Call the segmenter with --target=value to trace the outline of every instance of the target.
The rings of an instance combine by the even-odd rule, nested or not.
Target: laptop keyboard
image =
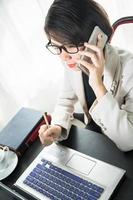
[[[54,165],[49,161],[43,159],[42,158],[41,163],[37,164],[35,168],[32,171],[25,179],[23,182],[25,184],[52,200],[98,200],[101,196],[104,190],[104,188],[86,180]]]

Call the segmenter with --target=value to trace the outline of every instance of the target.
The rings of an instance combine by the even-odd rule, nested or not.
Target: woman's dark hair
[[[49,39],[52,38],[58,41],[59,42],[66,44],[73,44],[77,45],[88,40],[93,30],[96,25],[99,26],[108,37],[108,41],[112,34],[112,28],[108,19],[108,17],[106,13],[102,7],[99,4],[92,0],[55,0],[49,9],[49,10],[45,20],[45,26],[44,28],[47,35]]]

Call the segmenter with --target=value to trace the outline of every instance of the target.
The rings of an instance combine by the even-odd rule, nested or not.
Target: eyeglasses
[[[67,45],[67,47],[63,46],[65,45],[58,46],[51,43],[51,41],[49,41],[46,46],[46,47],[52,54],[56,55],[60,55],[62,53],[62,49],[68,53],[70,54],[74,54],[78,53],[79,49],[80,51],[79,47],[83,47],[85,45],[82,43],[77,46],[75,45]]]

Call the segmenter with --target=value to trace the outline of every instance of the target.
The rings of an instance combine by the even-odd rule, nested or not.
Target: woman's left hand
[[[102,78],[104,69],[105,61],[103,51],[100,47],[96,46],[86,43],[85,42],[84,46],[90,49],[90,51],[81,51],[80,54],[89,58],[89,60],[90,58],[92,63],[90,63],[84,60],[85,59],[81,60],[81,58],[78,63],[82,64],[85,67],[89,70],[89,83],[93,90],[97,98],[99,98],[104,95],[107,91],[103,83],[103,82]]]

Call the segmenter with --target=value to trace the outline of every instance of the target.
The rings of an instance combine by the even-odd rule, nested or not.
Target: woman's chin
[[[77,65],[73,70],[76,71],[81,71],[80,68],[79,69]]]

